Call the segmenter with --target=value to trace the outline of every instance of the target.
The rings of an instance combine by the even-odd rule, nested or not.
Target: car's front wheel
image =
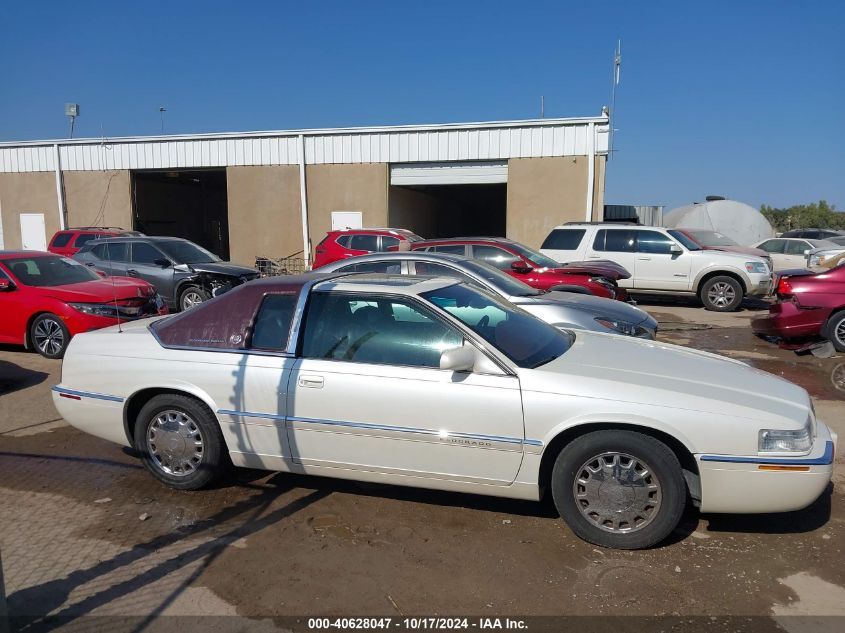
[[[743,289],[741,284],[733,277],[723,275],[711,278],[701,285],[699,297],[706,310],[724,312],[734,311],[739,308],[743,298]]]
[[[206,405],[190,397],[177,394],[161,394],[150,399],[140,411],[134,429],[135,448],[141,453],[144,465],[156,478],[171,487],[184,490],[194,490],[206,486],[223,473],[229,463],[223,438],[218,422]]]
[[[210,299],[210,295],[206,291],[199,287],[195,286],[188,286],[181,291],[179,298],[179,307],[180,311],[183,311],[200,304]]]
[[[665,539],[678,525],[686,503],[686,487],[681,467],[675,454],[663,443],[649,436],[633,431],[605,430],[586,434],[574,440],[563,448],[557,458],[552,471],[551,491],[557,510],[576,535],[589,542],[605,547],[623,549],[638,549],[650,547]]]
[[[51,313],[47,313],[38,316],[31,324],[29,333],[31,345],[43,356],[50,359],[59,359],[63,357],[71,338],[67,328],[59,317]]]
[[[845,352],[845,311],[841,311],[832,315],[829,319],[825,327],[826,336],[838,352]]]

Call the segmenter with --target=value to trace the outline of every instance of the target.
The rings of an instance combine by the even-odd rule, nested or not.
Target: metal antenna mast
[[[621,55],[621,38],[618,40],[616,49],[614,54],[612,80],[611,105],[609,115],[609,145],[608,160],[613,156],[614,148],[614,124],[616,97],[616,89],[620,81],[622,56]]]

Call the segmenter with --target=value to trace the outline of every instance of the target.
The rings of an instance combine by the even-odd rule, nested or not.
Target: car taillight
[[[776,292],[776,294],[783,297],[787,297],[793,295],[793,288],[789,282],[788,278],[781,278],[779,281]]]

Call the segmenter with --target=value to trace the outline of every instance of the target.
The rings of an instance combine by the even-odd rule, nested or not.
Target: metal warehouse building
[[[427,237],[470,235],[504,235],[537,247],[550,229],[561,222],[601,219],[609,125],[606,116],[591,118],[551,119],[483,123],[67,140],[0,143],[0,248],[43,248],[56,229],[85,226],[121,226],[153,235],[173,235],[193,240],[229,260],[252,265],[257,256],[276,258],[309,254],[334,223],[344,223],[359,217],[364,227],[404,227]]]

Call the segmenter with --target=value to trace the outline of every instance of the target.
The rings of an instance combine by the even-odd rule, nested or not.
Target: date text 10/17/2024
[[[489,617],[471,618],[452,617],[404,617],[400,618],[384,617],[350,617],[348,618],[309,618],[307,624],[309,630],[392,630],[396,631],[417,630],[524,630],[528,628],[526,622],[520,619]]]

